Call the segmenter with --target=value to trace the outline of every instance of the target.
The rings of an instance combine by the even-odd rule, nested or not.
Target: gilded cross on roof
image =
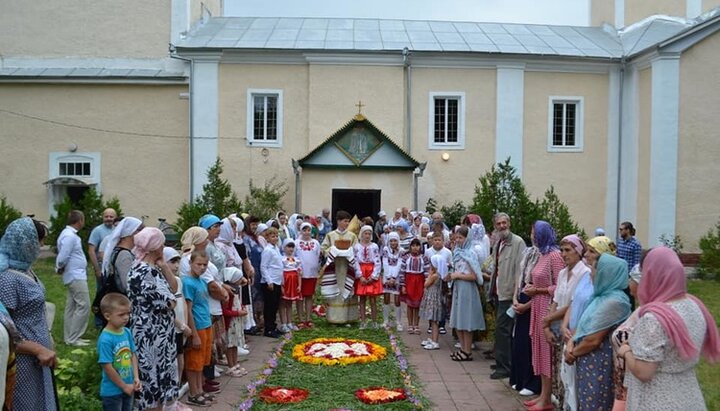
[[[366,106],[363,104],[362,104],[361,100],[360,99],[356,105],[358,108],[358,114],[363,114],[361,113],[362,107]]]

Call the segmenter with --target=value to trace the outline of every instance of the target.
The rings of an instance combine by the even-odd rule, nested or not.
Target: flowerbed
[[[359,389],[355,392],[355,396],[361,401],[367,404],[380,404],[404,400],[407,398],[403,388],[395,389],[389,389],[382,387],[369,387],[371,388]]]
[[[316,338],[300,344],[294,345],[292,357],[298,361],[310,364],[332,366],[336,365],[363,364],[378,361],[384,358],[387,354],[387,350],[383,347],[379,345],[368,341],[344,338]]]
[[[266,387],[259,393],[259,398],[266,403],[278,403],[282,404],[287,403],[297,403],[305,400],[309,396],[309,391],[304,389],[280,387],[275,386],[273,387]]]

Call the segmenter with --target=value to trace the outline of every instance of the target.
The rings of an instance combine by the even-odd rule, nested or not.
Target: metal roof
[[[453,51],[607,58],[620,58],[624,50],[617,34],[600,27],[585,27],[492,23],[386,20],[378,19],[327,18],[218,17],[209,19],[206,23],[192,31],[188,37],[176,44],[176,48],[211,48],[266,49],[399,51],[406,47],[416,51]]]
[[[178,72],[159,69],[141,69],[137,68],[133,69],[108,68],[100,67],[94,68],[74,67],[0,67],[0,77],[5,77],[18,78],[22,77],[45,78],[63,78],[67,79],[80,78],[114,78],[123,79],[142,78],[165,79],[174,79],[187,77],[184,72]]]

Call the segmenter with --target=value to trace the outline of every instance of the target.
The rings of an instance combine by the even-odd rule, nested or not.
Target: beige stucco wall
[[[603,226],[605,215],[607,160],[607,139],[608,76],[604,74],[588,74],[525,72],[525,85],[523,163],[523,180],[531,196],[542,197],[546,189],[553,185],[559,197],[568,207],[573,218],[588,232],[598,226]],[[547,152],[548,142],[549,100],[550,96],[576,96],[583,97],[584,105],[584,148],[582,152],[574,153]]]
[[[659,14],[682,17],[686,15],[686,0],[625,0],[625,17],[624,24],[628,26],[649,16]]]
[[[637,189],[637,221],[633,222],[637,230],[636,235],[641,243],[645,245],[648,245],[649,203],[650,170],[651,114],[652,106],[651,102],[652,92],[652,69],[648,68],[639,72],[638,83],[638,102],[639,106],[638,111],[638,157],[637,168],[638,172]]]
[[[66,152],[72,143],[78,146],[77,155],[86,152],[101,152],[101,190],[105,197],[118,196],[125,214],[137,216],[147,215],[149,224],[156,225],[158,217],[166,217],[171,221],[175,219],[175,211],[188,196],[188,147],[186,138],[131,136],[57,125],[0,113],[0,142],[3,147],[3,160],[0,164],[0,192],[5,194],[10,202],[25,214],[35,214],[38,218],[48,219],[49,192],[43,184],[49,178],[49,152]],[[138,133],[168,136],[187,136],[187,100],[178,99],[179,93],[187,91],[185,86],[85,85],[21,85],[1,84],[0,89],[0,107],[28,115],[79,126]]]
[[[166,56],[170,32],[170,9],[168,1],[142,1],[138,0],[112,1],[61,0],[47,1],[18,1],[4,0],[0,9],[0,54],[7,56],[34,56],[57,57],[77,56],[90,57],[141,57],[154,58]]]
[[[702,11],[704,12],[715,8],[719,6],[720,6],[720,0],[703,0],[702,3]]]
[[[213,17],[219,17],[223,15],[223,0],[189,0],[190,16],[190,20],[191,24],[198,21],[202,16],[202,6],[204,5]]]
[[[604,22],[614,26],[615,16],[614,18],[615,3],[614,1],[604,0],[590,0],[590,26],[601,26]]]
[[[302,190],[302,211],[315,214],[324,208],[332,206],[332,189],[366,189],[381,190],[381,209],[386,210],[394,209],[402,205],[411,205],[412,193],[412,173],[406,170],[400,171],[391,171],[387,170],[379,171],[329,170],[308,169],[303,171],[301,186]]]
[[[412,147],[411,154],[417,161],[428,163],[423,177],[419,178],[419,196],[418,207],[423,210],[430,196],[441,205],[449,205],[458,200],[468,203],[472,200],[475,184],[478,184],[478,178],[493,166],[495,159],[496,88],[496,71],[488,69],[458,69],[414,68],[412,72]],[[430,92],[457,92],[465,92],[465,150],[429,150],[428,116]],[[450,159],[446,162],[440,158],[443,152],[449,153]]]
[[[720,96],[717,92],[717,88],[707,86],[720,84],[720,55],[716,52],[720,46],[720,35],[716,34],[683,53],[680,62],[680,109],[676,232],[682,239],[688,252],[698,251],[698,239],[720,220],[720,181],[717,177],[720,173],[720,142],[718,132],[720,128],[720,118],[717,111],[720,106]]]

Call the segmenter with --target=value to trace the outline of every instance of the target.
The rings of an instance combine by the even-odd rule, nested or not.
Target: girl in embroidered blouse
[[[425,279],[427,278],[429,271],[430,263],[428,258],[422,254],[422,247],[419,239],[413,239],[410,244],[409,253],[404,256],[401,263],[400,276],[401,294],[406,302],[408,314],[408,332],[412,334],[420,334],[419,327],[419,307],[423,296]]]
[[[383,287],[380,278],[380,271],[381,267],[380,252],[377,244],[372,242],[372,226],[366,225],[360,229],[360,241],[354,245],[356,282],[355,280],[355,293],[360,297],[359,312],[361,329],[367,327],[366,318],[366,303],[369,299],[371,311],[371,321],[374,325],[377,320],[377,296],[383,294]]]
[[[382,256],[384,304],[383,309],[384,327],[390,327],[390,310],[391,298],[395,306],[396,322],[395,324],[397,331],[403,331],[401,316],[402,313],[400,301],[399,273],[400,267],[400,260],[402,256],[402,251],[399,245],[399,235],[395,232],[390,232],[387,236],[387,244],[383,249]]]

